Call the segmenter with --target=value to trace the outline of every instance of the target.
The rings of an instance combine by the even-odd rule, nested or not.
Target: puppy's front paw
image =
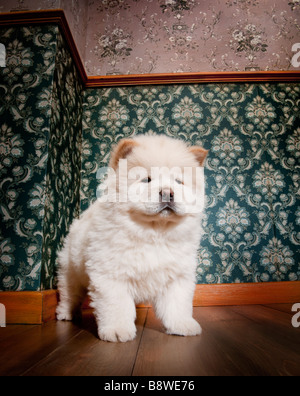
[[[199,335],[203,332],[202,331],[201,327],[197,321],[192,318],[184,320],[180,321],[179,321],[175,323],[171,326],[167,328],[167,334],[183,336],[195,336]]]
[[[71,312],[69,310],[62,308],[64,307],[58,306],[56,312],[56,316],[58,321],[72,321],[73,317]]]
[[[131,325],[133,326],[115,327],[103,327],[99,329],[98,333],[101,340],[111,342],[121,342],[123,343],[134,340],[136,336],[136,329],[135,325]]]

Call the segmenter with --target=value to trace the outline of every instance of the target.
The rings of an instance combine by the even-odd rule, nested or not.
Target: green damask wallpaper
[[[205,235],[199,250],[197,279],[199,283],[214,283],[291,281],[300,280],[300,86],[295,84],[265,85],[230,84],[226,85],[193,85],[115,88],[86,90],[83,108],[83,160],[82,171],[81,206],[83,211],[94,200],[98,182],[96,176],[97,169],[107,164],[111,148],[119,139],[147,132],[162,133],[184,140],[191,144],[199,144],[210,150],[206,171],[207,189],[207,208],[204,220]]]
[[[5,44],[7,53],[6,66],[0,70],[0,291],[42,290],[56,287],[56,252],[61,245],[71,223],[95,199],[98,183],[97,170],[108,163],[112,146],[122,138],[145,133],[162,133],[185,140],[191,144],[200,144],[210,150],[206,171],[207,189],[207,206],[204,222],[205,235],[199,249],[197,279],[199,283],[261,282],[300,280],[300,87],[296,84],[241,84],[120,87],[103,89],[89,89],[84,92],[68,49],[56,25],[0,28],[0,42]]]
[[[57,46],[56,65],[53,84],[52,101],[51,105],[52,109],[50,127],[50,138],[48,148],[48,159],[46,179],[45,202],[45,211],[43,231],[41,286],[43,290],[51,289],[56,286],[56,252],[62,245],[71,223],[80,213],[80,185],[82,130],[82,110],[83,88],[72,59],[60,33],[57,38]]]
[[[0,69],[0,212],[1,218],[0,241],[0,290],[38,290],[51,287],[54,282],[54,274],[55,252],[67,230],[68,225],[79,212],[79,184],[81,144],[82,89],[79,85],[76,71],[57,26],[26,26],[0,29],[0,40],[6,47],[6,67]]]

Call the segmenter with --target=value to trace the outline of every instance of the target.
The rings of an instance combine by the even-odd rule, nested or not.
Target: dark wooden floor
[[[0,376],[14,375],[37,376],[153,376],[211,376],[222,375],[255,376],[300,375],[300,328],[294,328],[291,323],[292,316],[291,305],[275,305],[273,306],[252,306],[195,308],[195,318],[202,324],[203,334],[198,337],[187,338],[165,335],[161,324],[155,317],[152,309],[139,309],[137,322],[138,334],[136,341],[124,344],[113,344],[100,341],[96,336],[96,324],[90,312],[84,314],[82,323],[78,325],[64,322],[51,322],[42,326],[10,326],[0,329]]]

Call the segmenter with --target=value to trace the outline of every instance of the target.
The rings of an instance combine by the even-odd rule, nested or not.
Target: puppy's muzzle
[[[164,189],[160,191],[159,195],[160,203],[173,203],[174,201],[174,193],[172,189]]]

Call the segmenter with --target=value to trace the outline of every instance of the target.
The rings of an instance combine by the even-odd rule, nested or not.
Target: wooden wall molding
[[[88,78],[85,84],[86,88],[96,88],[118,86],[154,85],[187,84],[220,83],[264,83],[295,82],[300,82],[300,72],[290,72],[239,72],[197,73],[182,73],[130,75],[111,76],[89,77]]]
[[[120,86],[155,85],[186,84],[209,83],[268,83],[291,82],[300,82],[300,71],[273,71],[251,72],[219,72],[197,73],[177,73],[155,74],[124,75],[112,76],[87,76],[84,65],[81,58],[63,10],[59,9],[57,10],[33,11],[9,13],[4,13],[0,14],[0,26],[28,25],[45,24],[57,24],[60,28],[67,42],[79,73],[83,84],[85,88],[96,88]]]
[[[197,285],[194,300],[194,307],[224,306],[247,305],[280,304],[282,303],[289,304],[300,303],[300,281],[294,282],[257,283],[241,284],[225,284]],[[51,290],[40,292],[0,292],[0,303],[6,307],[6,320],[7,324],[41,324],[55,319],[55,313],[58,300],[58,294],[56,290]],[[88,300],[84,303],[84,309],[89,308]],[[150,305],[139,305],[139,307],[146,307]]]

